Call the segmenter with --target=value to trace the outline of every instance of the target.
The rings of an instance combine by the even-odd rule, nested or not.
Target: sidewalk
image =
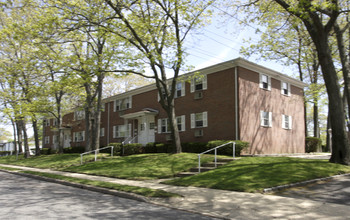
[[[254,193],[246,193],[212,189],[192,187],[184,187],[172,186],[156,183],[159,181],[138,181],[119,179],[97,176],[57,171],[46,169],[41,169],[0,164],[2,166],[11,167],[26,170],[38,171],[86,179],[110,182],[127,185],[146,187],[156,189],[161,189],[170,192],[177,193],[183,196],[182,198],[154,198],[148,199],[149,202],[160,205],[202,214],[224,219],[270,219],[274,218],[283,219],[348,219],[350,215],[350,209],[348,206],[335,204],[316,202],[315,201],[269,195]]]

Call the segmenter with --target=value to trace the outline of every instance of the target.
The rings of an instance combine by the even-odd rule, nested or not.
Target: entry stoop
[[[236,159],[230,158],[218,158],[217,161],[217,166],[216,168],[215,166],[215,162],[211,162],[203,164],[200,169],[202,173],[208,171],[213,170],[220,166],[222,166]],[[198,167],[194,167],[196,168],[192,168],[187,172],[181,172],[176,175],[178,177],[183,177],[192,176],[198,174]]]

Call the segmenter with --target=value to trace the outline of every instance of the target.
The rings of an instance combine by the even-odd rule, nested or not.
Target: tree
[[[154,79],[160,98],[160,104],[167,114],[173,142],[178,154],[182,151],[180,139],[175,114],[174,98],[176,85],[180,72],[185,70],[185,49],[183,46],[185,40],[189,33],[199,26],[203,25],[203,18],[208,6],[213,3],[209,1],[191,0],[167,0],[163,1],[155,0],[118,1],[110,0],[104,0],[116,14],[113,18],[116,25],[108,30],[115,35],[123,39],[125,43],[124,46],[130,50],[130,57],[138,63],[146,63],[152,74],[146,74],[135,67],[134,63],[129,70],[124,69],[122,72],[134,73],[149,78]],[[172,76],[169,80],[170,71]]]
[[[267,11],[266,5],[281,13],[287,12],[291,17],[299,19],[304,25],[316,49],[318,59],[322,72],[329,100],[329,114],[332,131],[332,144],[333,148],[330,162],[345,164],[350,165],[350,152],[349,143],[345,126],[345,115],[342,107],[338,106],[343,106],[343,102],[340,87],[339,80],[334,62],[332,51],[332,46],[330,36],[336,26],[339,19],[340,15],[350,13],[346,10],[348,2],[338,2],[337,0],[317,1],[299,0],[301,1],[288,1],[282,0],[266,1],[260,0],[262,1],[251,1],[251,4],[261,7],[261,11]],[[278,4],[279,8],[274,5],[272,4]],[[346,77],[343,78],[346,82]],[[344,87],[347,91],[347,86]]]

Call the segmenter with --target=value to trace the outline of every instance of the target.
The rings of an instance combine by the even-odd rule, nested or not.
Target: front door
[[[70,147],[71,137],[71,131],[69,130],[64,130],[63,133],[63,140],[64,148],[66,148]]]
[[[155,140],[155,135],[154,131],[155,123],[154,116],[152,115],[148,115],[146,116],[142,116],[139,120],[138,127],[139,133],[138,138],[138,142],[144,145],[148,144],[146,143],[154,142]]]

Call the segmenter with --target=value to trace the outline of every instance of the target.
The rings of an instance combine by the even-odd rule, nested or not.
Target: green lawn
[[[125,157],[119,157],[115,159],[109,159],[93,163],[89,163],[81,166],[74,166],[63,169],[65,171],[76,172],[81,173],[98,175],[129,179],[153,179],[173,177],[176,174],[182,171],[185,171],[193,167],[198,166],[198,158],[197,154],[188,153],[172,154],[159,153],[157,154],[145,154],[133,155]],[[213,155],[203,155],[201,161],[203,163],[214,160]]]
[[[245,157],[238,160],[234,161],[213,171],[209,171],[198,175],[166,181],[165,183],[174,185],[187,186],[193,186],[228,190],[250,192],[260,192],[265,188],[308,180],[323,177],[346,173],[350,173],[350,166],[329,163],[327,160],[315,160],[294,158],[282,157]]]
[[[54,174],[40,172],[28,171],[21,171],[24,173],[51,178],[52,179],[56,179],[82,184],[95,186],[105,188],[112,189],[120,191],[132,193],[148,197],[180,197],[180,195],[174,193],[170,193],[163,190],[159,190],[141,187],[124,185],[106,182],[100,181],[89,180],[85,179],[70,177]]]
[[[26,159],[22,158],[16,161],[16,156],[0,157],[0,163],[41,168],[48,168],[66,171],[98,175],[105,176],[128,179],[152,179],[172,177],[179,172],[184,171],[197,166],[198,162],[198,158],[197,154],[186,153],[176,154],[166,154],[162,153],[158,154],[145,154],[133,155],[125,157],[121,157],[107,158],[96,162],[80,165],[80,154],[45,155]],[[212,155],[203,155],[201,161],[203,163],[214,160]],[[94,155],[89,155],[90,159],[93,159]]]

